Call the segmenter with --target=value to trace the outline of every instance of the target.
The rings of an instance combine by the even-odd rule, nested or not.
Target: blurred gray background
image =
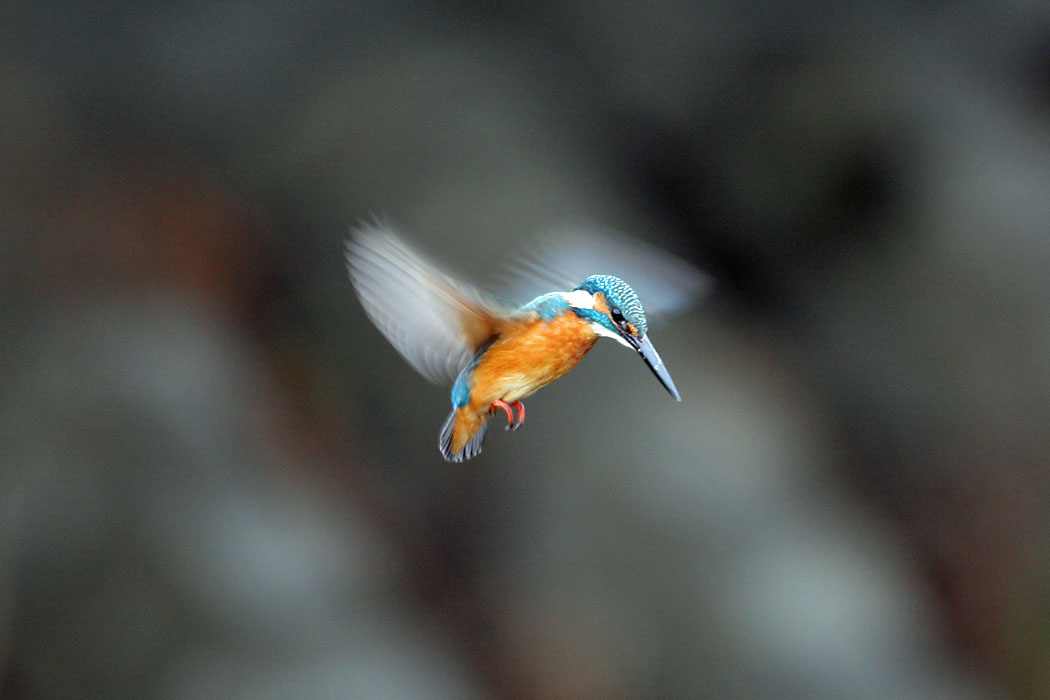
[[[0,377],[0,696],[13,699],[88,698],[638,699],[643,698],[1050,698],[1050,5],[1042,1],[659,3],[334,3],[28,3],[0,3]],[[676,405],[633,354],[601,342],[577,370],[531,399],[523,431],[491,431],[483,456],[460,466],[444,464],[435,448],[449,393],[418,378],[364,317],[345,275],[341,241],[358,219],[389,215],[448,266],[478,281],[540,229],[588,219],[673,251],[711,273],[715,289],[703,304],[651,333],[685,399]]]

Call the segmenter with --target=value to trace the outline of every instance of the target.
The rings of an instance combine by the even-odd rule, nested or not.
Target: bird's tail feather
[[[463,408],[453,408],[442,428],[439,441],[439,448],[444,459],[451,462],[461,462],[477,455],[481,452],[483,442],[488,426],[487,420],[483,417],[479,417],[473,414],[467,406]],[[453,443],[461,443],[464,439],[462,435],[470,433],[472,428],[474,432],[458,451],[454,451]]]

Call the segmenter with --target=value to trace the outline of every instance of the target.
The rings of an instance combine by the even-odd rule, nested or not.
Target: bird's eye
[[[614,307],[610,310],[610,314],[612,319],[616,325],[622,325],[624,321],[624,318],[620,309],[616,307]]]

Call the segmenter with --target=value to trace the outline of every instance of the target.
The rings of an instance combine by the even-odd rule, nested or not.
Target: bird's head
[[[573,311],[582,319],[588,322],[596,334],[612,338],[618,342],[637,351],[664,386],[675,399],[681,401],[680,396],[662,361],[647,336],[647,322],[644,309],[637,295],[631,287],[620,278],[609,275],[591,275],[566,297]]]

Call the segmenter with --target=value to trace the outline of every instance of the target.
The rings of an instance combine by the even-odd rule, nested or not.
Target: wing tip
[[[539,233],[527,252],[522,254],[513,275],[526,294],[536,293],[542,283],[554,281],[560,285],[577,284],[589,274],[613,274],[627,281],[639,295],[648,313],[658,317],[679,313],[697,304],[710,294],[714,281],[711,275],[690,261],[654,242],[637,237],[587,218],[553,224]]]

